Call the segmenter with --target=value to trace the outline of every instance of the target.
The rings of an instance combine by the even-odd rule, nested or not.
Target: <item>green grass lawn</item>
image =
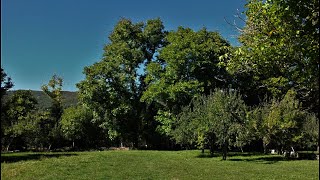
[[[133,151],[113,151],[77,152],[55,153],[15,153],[1,154],[1,180],[26,179],[51,179],[55,180],[76,179],[157,179],[229,179],[269,179],[299,179],[303,180],[312,179],[319,179],[319,160],[286,160],[277,155],[256,155],[244,154],[240,155],[234,154],[228,157],[227,161],[222,161],[220,156],[211,158],[204,156],[198,151]]]

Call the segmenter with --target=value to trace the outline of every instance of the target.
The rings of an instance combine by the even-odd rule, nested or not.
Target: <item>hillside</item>
[[[33,96],[37,99],[38,105],[37,107],[40,109],[46,109],[50,107],[51,103],[51,99],[45,93],[41,91],[37,91],[31,90]],[[62,95],[64,99],[63,104],[64,107],[68,107],[74,105],[76,105],[78,101],[77,98],[77,92],[63,91],[62,90]],[[4,97],[4,101],[16,92],[14,91],[8,91]]]

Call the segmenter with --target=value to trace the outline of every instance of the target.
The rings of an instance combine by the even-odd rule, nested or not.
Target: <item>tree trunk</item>
[[[73,139],[72,145],[72,149],[76,148],[75,147],[75,143]]]
[[[226,160],[227,158],[227,152],[228,144],[225,142],[223,146],[223,160]]]
[[[9,151],[10,146],[13,141],[14,138],[11,138],[6,148],[6,151]]]
[[[213,133],[210,137],[210,141],[209,139],[210,145],[210,156],[213,157],[214,155],[214,139],[215,137]]]
[[[202,154],[204,154],[204,148],[202,148],[201,151]]]
[[[210,146],[210,156],[213,157],[214,155],[214,150],[212,146]]]
[[[7,153],[9,150],[10,144],[8,144],[6,148]]]
[[[277,148],[278,154],[279,155],[284,154],[282,152],[282,148],[280,147]]]
[[[269,153],[267,151],[267,144],[265,143],[263,143],[264,154],[265,154]]]
[[[213,157],[214,155],[214,144],[212,140],[210,143],[210,156]]]

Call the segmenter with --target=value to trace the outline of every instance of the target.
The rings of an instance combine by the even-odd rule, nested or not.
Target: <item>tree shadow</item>
[[[236,152],[229,152],[227,155],[227,157],[232,157],[237,156],[248,157],[252,156],[263,155],[263,153],[253,152],[248,153]],[[198,158],[208,158],[219,157],[221,156],[222,158],[222,152],[217,151],[212,155],[209,153],[202,153],[196,156]]]
[[[210,158],[219,157],[220,155],[221,154],[216,154],[216,153],[212,155],[207,153],[202,153],[198,155],[195,157],[200,158]]]
[[[230,152],[226,155],[229,157],[240,156],[245,157],[256,156],[261,155],[265,155],[263,153],[257,152],[247,152],[249,153],[245,152],[241,153],[243,152]]]
[[[22,153],[24,154],[15,153],[13,154],[4,154],[6,155],[1,154],[1,163],[12,163],[22,161],[36,160],[40,160],[44,158],[56,158],[64,156],[77,156],[77,154],[73,153],[56,153],[52,154],[38,153],[32,153],[28,154]]]
[[[251,162],[255,163],[272,164],[276,163],[280,161],[288,161],[299,160],[297,159],[287,158],[282,156],[276,155],[266,155],[260,152],[252,152],[248,153],[236,152],[229,152],[227,156],[227,161],[236,161]],[[220,152],[215,152],[213,156],[208,153],[202,153],[196,156],[196,158],[212,158],[221,157],[222,160],[222,153]]]
[[[279,155],[269,155],[257,154],[255,155],[259,155],[257,157],[243,158],[232,158],[228,160],[230,161],[239,161],[254,162],[268,164],[272,164],[276,163],[280,161],[290,161],[309,160],[315,160],[317,159],[317,155],[314,153],[299,153],[299,157],[287,157]],[[239,156],[245,156],[240,154]],[[232,157],[232,154],[231,156],[228,157]]]
[[[272,164],[276,163],[280,161],[291,161],[294,159],[289,159],[284,157],[278,156],[264,156],[266,157],[248,158],[243,158],[239,159],[241,158],[227,159],[230,161],[236,161],[253,162],[267,164]]]

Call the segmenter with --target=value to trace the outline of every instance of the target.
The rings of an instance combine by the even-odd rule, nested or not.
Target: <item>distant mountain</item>
[[[35,97],[38,103],[37,107],[40,109],[46,109],[50,107],[52,101],[48,95],[47,95],[42,91],[37,91],[31,90],[32,95]],[[77,92],[63,91],[62,90],[63,102],[63,106],[65,107],[69,107],[77,104],[78,101],[77,96]],[[16,92],[14,91],[8,91],[4,97],[3,98],[4,102],[5,101]]]

